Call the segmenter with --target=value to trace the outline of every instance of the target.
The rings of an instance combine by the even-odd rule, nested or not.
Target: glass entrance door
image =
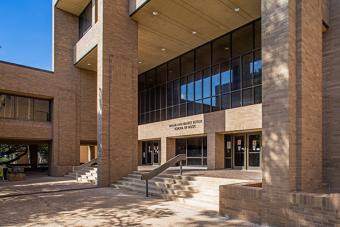
[[[248,163],[248,168],[250,169],[255,168],[259,168],[261,165],[261,135],[259,134],[249,134],[248,137],[248,159],[247,157]]]
[[[236,135],[238,136],[234,136],[234,167],[237,168],[244,168],[245,166],[245,136],[243,135]]]
[[[155,165],[160,164],[160,141],[143,141],[142,144],[142,164],[145,165]]]

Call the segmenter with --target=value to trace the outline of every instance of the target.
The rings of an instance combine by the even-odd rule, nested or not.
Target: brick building
[[[340,144],[339,104],[340,96],[340,84],[337,77],[340,48],[340,2],[336,0],[280,0],[276,1],[212,0],[176,0],[172,1],[152,0],[109,1],[105,0],[54,0],[53,5],[54,18],[53,29],[53,70],[49,72],[2,62],[0,64],[0,128],[0,140],[4,143],[49,144],[49,175],[60,177],[85,160],[84,146],[89,146],[89,159],[93,158],[94,150],[98,149],[98,186],[107,186],[136,169],[138,165],[159,165],[179,154],[187,154],[185,165],[211,169],[241,169],[245,171],[262,171],[262,183],[255,185],[220,186],[220,213],[243,218],[259,223],[279,225],[335,225],[340,223],[340,156],[337,148]]]

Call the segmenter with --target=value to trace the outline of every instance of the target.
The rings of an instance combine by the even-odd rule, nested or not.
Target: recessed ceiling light
[[[162,52],[166,51],[166,48],[161,48],[161,51],[164,51]]]
[[[142,61],[138,61],[139,64],[142,64]]]
[[[234,8],[235,13],[236,12],[239,12],[240,10],[240,8],[238,7],[236,8]]]
[[[157,16],[159,13],[157,11],[153,11],[152,14],[153,16]]]
[[[228,50],[229,50],[229,47],[226,47],[223,49]]]
[[[192,34],[195,35],[198,33],[196,31],[192,31]]]
[[[91,66],[91,63],[86,64],[89,66]]]

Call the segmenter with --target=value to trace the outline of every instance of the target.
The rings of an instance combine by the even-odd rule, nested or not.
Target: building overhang
[[[205,43],[256,19],[261,16],[261,0],[209,0],[209,2],[202,0],[173,0],[169,1],[157,0],[148,0],[130,15],[138,24],[138,44],[139,66],[139,73],[144,72],[156,66]]]
[[[91,1],[92,0],[53,0],[55,1],[55,5],[57,8],[72,14],[78,16],[81,14],[81,13],[85,8]]]

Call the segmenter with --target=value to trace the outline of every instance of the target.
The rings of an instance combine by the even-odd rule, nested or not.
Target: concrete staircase
[[[95,166],[78,166],[73,169],[75,170],[65,175],[65,177],[68,177],[77,180],[77,182],[82,183],[86,183],[97,184],[97,167]]]
[[[190,206],[202,208],[209,210],[218,211],[219,205],[219,185],[222,184],[224,179],[218,178],[178,175],[173,173],[165,172],[153,178],[149,182],[149,196],[160,197],[169,200],[175,200]],[[141,172],[135,170],[134,172],[123,178],[112,185],[112,187],[130,190],[140,193],[145,194],[145,181],[141,179]]]

